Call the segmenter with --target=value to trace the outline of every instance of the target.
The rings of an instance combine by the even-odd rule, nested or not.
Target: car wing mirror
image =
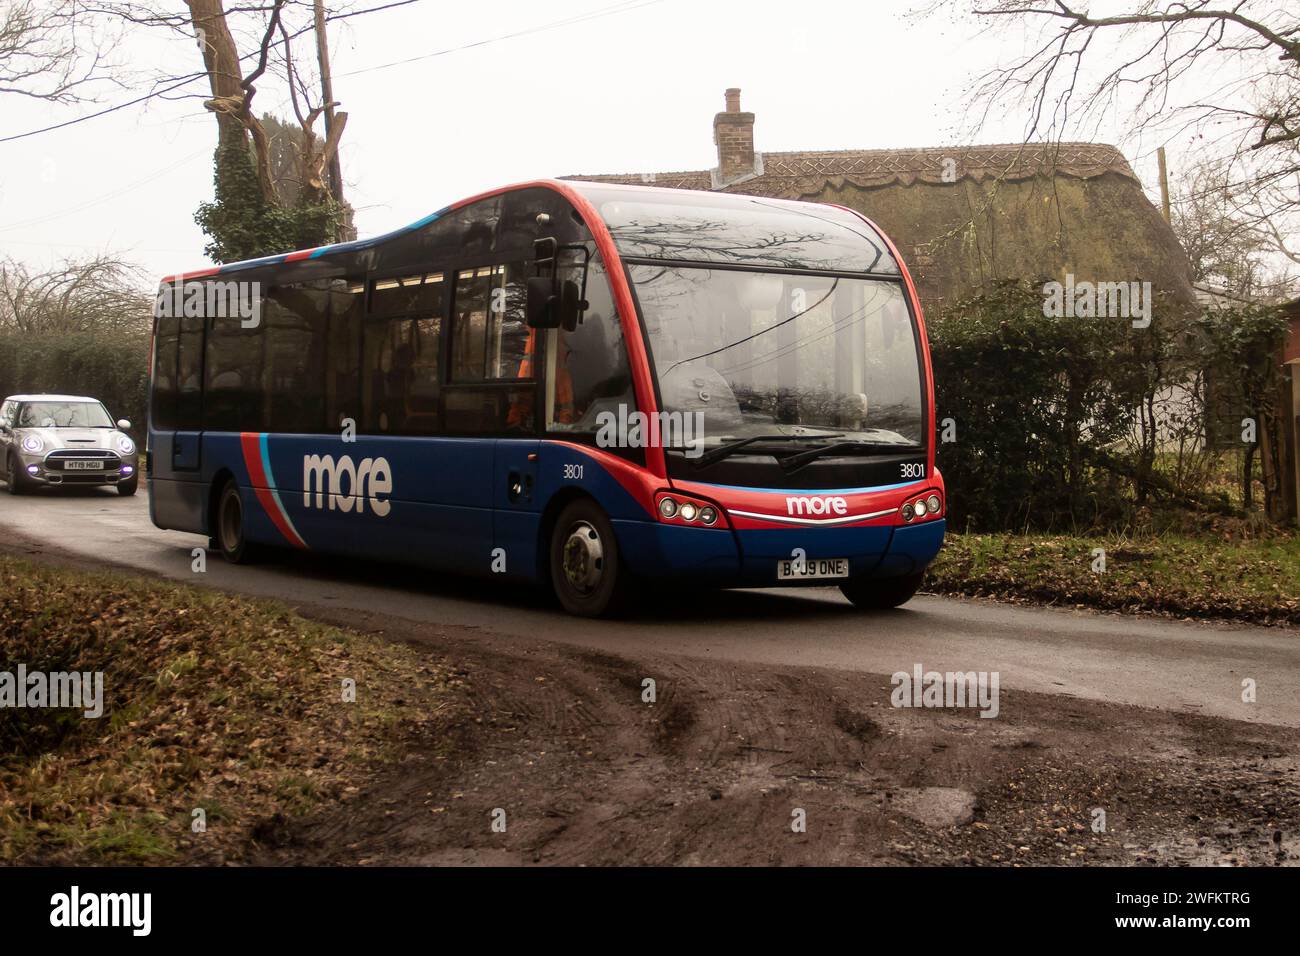
[[[126,419],[119,419],[116,423],[117,428],[124,431],[129,430],[131,426],[131,422]]]

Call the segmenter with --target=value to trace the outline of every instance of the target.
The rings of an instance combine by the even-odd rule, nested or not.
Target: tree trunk
[[[259,185],[264,199],[272,205],[277,202],[267,138],[261,124],[251,111],[251,86],[247,92],[243,85],[243,73],[237,47],[228,27],[222,0],[185,0],[201,47],[213,96],[203,105],[216,115],[219,128],[218,156],[223,149],[237,143],[247,148],[251,134]]]
[[[201,49],[214,100],[230,104],[237,103],[242,111],[244,103],[244,92],[241,85],[242,73],[238,52],[226,21],[222,0],[186,0]],[[247,145],[247,130],[234,110],[214,110],[219,128],[219,147],[229,146],[236,142]]]

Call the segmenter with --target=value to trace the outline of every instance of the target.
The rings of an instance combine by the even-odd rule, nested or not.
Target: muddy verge
[[[307,616],[421,645],[469,675],[473,721],[452,759],[426,759],[418,748],[359,797],[283,827],[251,855],[256,862],[284,864],[795,864],[1156,865],[1201,864],[1295,865],[1300,858],[1300,752],[1293,729],[1004,690],[998,718],[982,719],[976,710],[894,708],[888,676],[652,657],[638,659],[334,609],[301,608]]]

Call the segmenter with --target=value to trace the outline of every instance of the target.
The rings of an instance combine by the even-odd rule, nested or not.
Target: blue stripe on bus
[[[379,236],[339,243],[322,247],[313,251],[308,259],[316,259],[325,255],[340,252],[362,250],[423,227],[435,221],[452,210],[450,206],[438,210],[408,225]],[[245,260],[221,266],[216,274],[223,274],[257,266],[281,264],[291,252],[249,260]]]

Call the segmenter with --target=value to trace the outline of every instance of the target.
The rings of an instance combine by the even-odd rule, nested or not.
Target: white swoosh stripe
[[[781,516],[749,512],[737,510],[728,510],[729,515],[747,517],[781,523],[804,525],[830,525],[843,524],[862,521],[887,515],[897,512],[897,507],[865,514],[831,518],[805,518]]]

